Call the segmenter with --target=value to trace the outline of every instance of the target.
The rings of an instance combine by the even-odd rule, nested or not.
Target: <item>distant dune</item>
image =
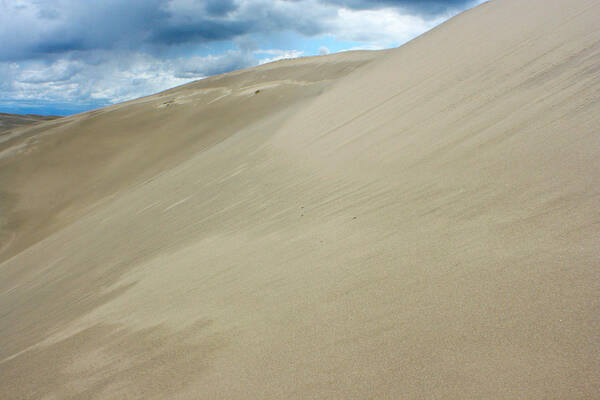
[[[30,115],[31,114],[25,115],[0,113],[0,135],[16,127],[26,126],[31,124],[55,119],[60,117],[54,116]]]
[[[352,52],[282,61],[207,79],[133,101],[16,130],[0,142],[0,398],[5,399],[168,399],[385,399],[591,399],[600,397],[600,2],[596,0],[493,0],[462,14],[400,48],[381,52]]]

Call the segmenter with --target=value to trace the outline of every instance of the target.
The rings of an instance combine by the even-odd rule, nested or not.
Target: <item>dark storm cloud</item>
[[[167,24],[154,30],[148,38],[149,42],[155,44],[175,45],[192,41],[201,42],[206,42],[224,40],[228,40],[247,33],[252,30],[252,25],[245,21],[217,21],[205,19],[184,24]]]
[[[240,2],[235,0],[108,0],[90,2],[78,0],[31,0],[12,5],[8,2],[0,3],[0,41],[4,45],[0,50],[0,61],[32,59],[58,53],[102,49],[142,49],[149,51],[156,47],[178,45],[193,42],[197,44],[234,39],[250,33],[270,33],[274,31],[289,30],[308,35],[323,33],[322,17],[335,11],[332,7],[304,7],[298,2],[257,0]],[[302,0],[314,6],[320,4],[315,0]]]
[[[474,2],[470,0],[283,0],[276,1],[260,0],[241,1],[237,0],[112,0],[95,1],[66,0],[24,0],[13,3],[7,2],[0,3],[0,10],[5,17],[0,17],[0,43],[4,44],[0,52],[0,61],[30,59],[38,58],[47,55],[99,49],[144,49],[152,52],[156,47],[229,40],[251,33],[270,33],[287,30],[310,36],[326,33],[328,19],[341,7],[359,10],[394,7],[429,18],[439,14],[466,7]]]
[[[237,9],[238,7],[234,0],[206,0],[205,3],[204,8],[208,14],[213,15],[222,16],[233,11]]]
[[[109,0],[91,2],[74,0],[62,0],[56,1],[41,0],[37,1],[24,1],[13,7],[8,1],[0,6],[0,41],[4,45],[0,50],[0,60],[36,59],[50,54],[93,49],[107,49],[140,42],[168,16],[161,8],[162,0],[131,0],[127,1]]]

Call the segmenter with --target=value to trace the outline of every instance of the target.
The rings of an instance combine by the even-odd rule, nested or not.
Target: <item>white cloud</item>
[[[96,64],[85,64],[78,60],[68,60],[62,59],[48,65],[40,62],[16,63],[0,63],[0,80],[9,83],[2,87],[2,101],[11,100],[41,100],[49,102],[72,102],[93,103],[101,105],[128,100],[179,85],[207,75],[190,75],[185,78],[179,76],[183,67],[179,62],[161,60],[145,54],[125,54],[122,59],[110,56],[107,61]]]
[[[337,18],[331,24],[331,30],[339,40],[365,43],[366,48],[376,49],[397,46],[408,41],[416,36],[425,32],[441,22],[442,19],[426,20],[419,16],[400,14],[396,9],[389,8],[373,10],[363,10],[359,11],[347,9],[339,9]]]
[[[293,50],[284,50],[270,49],[268,50],[255,50],[254,53],[257,54],[268,54],[273,56],[271,57],[267,57],[259,59],[258,64],[260,65],[284,59],[296,58],[301,56],[305,53],[303,51]]]
[[[326,55],[330,53],[330,49],[329,48],[325,46],[321,46],[318,51],[319,55]]]

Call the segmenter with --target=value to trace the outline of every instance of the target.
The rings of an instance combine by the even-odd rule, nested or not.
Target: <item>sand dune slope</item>
[[[213,78],[120,105],[35,126],[0,144],[0,398],[258,398],[552,398],[591,399],[600,395],[600,323],[598,297],[600,289],[600,3],[596,0],[495,0],[468,11],[399,49],[385,52],[360,52],[280,62]]]
[[[55,116],[29,115],[23,115],[0,113],[0,135],[6,134],[7,132],[16,128],[54,119],[59,118]]]

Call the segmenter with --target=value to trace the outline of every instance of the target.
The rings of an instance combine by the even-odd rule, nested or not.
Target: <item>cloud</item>
[[[404,15],[431,20],[448,12],[463,9],[472,4],[473,0],[255,0],[109,0],[91,2],[78,0],[0,0],[0,41],[3,45],[0,55],[0,61],[38,58],[78,51],[117,49],[143,50],[150,53],[164,52],[164,47],[180,46],[192,43],[196,45],[219,41],[231,40],[250,34],[270,34],[280,31],[292,31],[308,36],[312,36],[326,33],[335,34],[344,13],[380,10],[387,10],[388,14]],[[360,24],[344,30],[360,29]],[[373,37],[381,29],[371,32]]]
[[[256,64],[251,53],[237,50],[218,55],[198,56],[164,60],[147,54],[126,52],[106,54],[104,61],[97,63],[87,63],[79,59],[60,59],[50,64],[39,61],[23,63],[0,63],[0,90],[5,98],[16,100],[79,101],[83,99],[103,105],[130,99],[153,93],[226,70],[234,70]]]
[[[218,74],[224,71],[229,71],[241,69],[255,64],[256,63],[251,52],[243,50],[233,50],[219,55],[197,56],[172,60],[168,62],[175,78],[186,79],[197,79],[208,76]]]
[[[326,55],[330,53],[330,49],[326,46],[321,46],[318,51],[318,54],[321,55]]]
[[[163,52],[165,47],[186,45],[190,43],[199,44],[228,40],[254,33],[270,33],[283,30],[295,31],[307,35],[314,35],[324,32],[323,19],[335,17],[335,7],[325,6],[314,0],[295,2],[280,0],[151,0],[107,0],[90,2],[77,0],[3,0],[0,4],[0,42],[4,44],[0,54],[0,61],[38,58],[78,51],[117,49],[140,49],[152,53]]]
[[[468,0],[173,0],[112,0],[92,1],[70,0],[0,0],[0,107],[13,101],[77,102],[99,106],[148,94],[198,78],[285,58],[327,53],[331,44],[315,44],[309,55],[303,47],[310,41],[326,36],[335,41],[352,43],[347,47],[376,49],[398,45],[429,29],[450,15],[475,3]],[[285,43],[284,37],[304,38],[305,43]]]
[[[382,8],[383,9],[363,10],[343,9],[339,10],[337,19],[331,23],[333,32],[334,30],[337,36],[343,40],[363,43],[372,49],[378,49],[395,46],[404,43],[420,33],[427,31],[439,23],[442,19],[436,19],[426,20],[419,16],[398,13],[394,9]]]
[[[324,0],[325,3],[341,6],[348,9],[363,10],[385,8],[396,8],[410,14],[424,16],[437,16],[463,10],[476,4],[478,0]]]
[[[132,0],[128,1],[108,0],[91,2],[68,0],[3,0],[0,9],[0,42],[5,43],[0,53],[0,60],[34,59],[54,54],[63,54],[68,52],[126,47],[138,44],[145,40],[145,36],[155,28],[155,23],[164,19],[167,15],[160,6],[161,0]]]
[[[288,59],[295,58],[302,56],[304,52],[296,50],[284,50],[270,49],[268,50],[258,50],[254,51],[255,54],[262,55],[270,55],[270,57],[266,57],[259,59],[258,64],[263,64],[280,60],[284,59]]]

